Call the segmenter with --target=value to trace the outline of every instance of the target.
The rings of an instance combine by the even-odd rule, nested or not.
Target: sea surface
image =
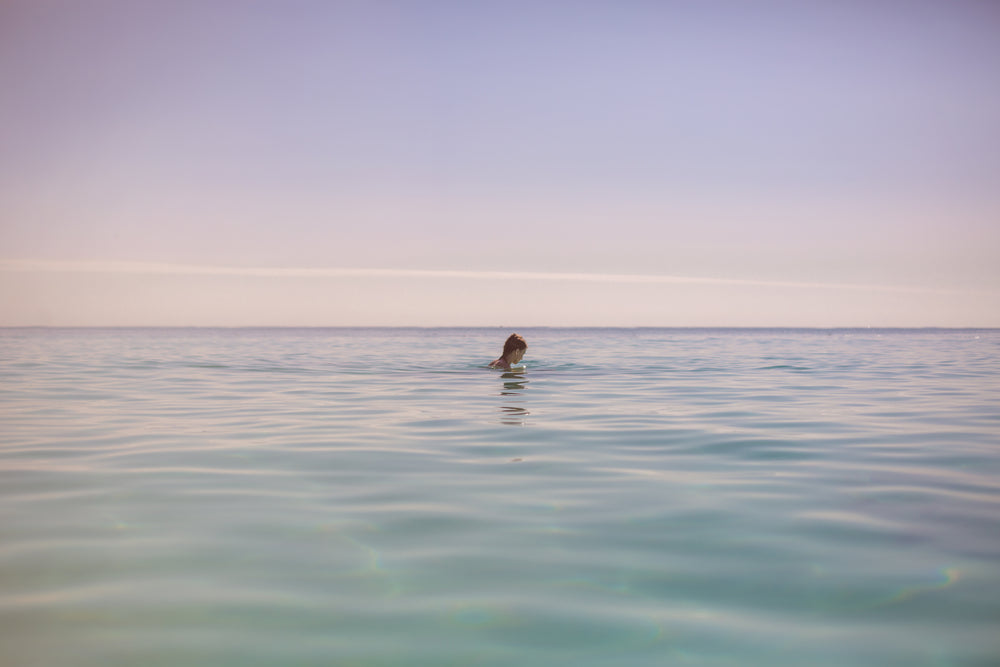
[[[979,666],[1000,665],[1000,330],[523,329],[529,347],[521,374],[487,369],[510,329],[0,329],[0,664],[14,666],[442,665]]]

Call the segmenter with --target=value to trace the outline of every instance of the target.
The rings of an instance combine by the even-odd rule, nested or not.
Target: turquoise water
[[[591,330],[527,329],[526,372],[511,374],[481,368],[498,354],[507,329],[7,330],[0,330],[0,651],[3,665],[996,665],[1000,651],[1000,331]]]

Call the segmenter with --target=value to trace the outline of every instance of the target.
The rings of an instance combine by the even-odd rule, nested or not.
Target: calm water
[[[0,330],[0,662],[5,665],[896,665],[996,665],[1000,660],[1000,331],[521,330],[530,344],[523,375],[485,369],[509,331],[497,329],[166,330]]]

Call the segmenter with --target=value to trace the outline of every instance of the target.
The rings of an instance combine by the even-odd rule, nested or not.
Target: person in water
[[[521,361],[527,348],[527,344],[524,338],[518,334],[514,333],[507,338],[504,344],[502,355],[497,359],[488,364],[490,368],[498,368],[510,370],[511,366]]]

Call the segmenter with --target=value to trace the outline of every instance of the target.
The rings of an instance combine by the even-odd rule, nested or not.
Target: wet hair
[[[506,340],[504,344],[502,356],[505,357],[516,350],[526,350],[528,346],[524,338],[516,333],[512,333]]]

